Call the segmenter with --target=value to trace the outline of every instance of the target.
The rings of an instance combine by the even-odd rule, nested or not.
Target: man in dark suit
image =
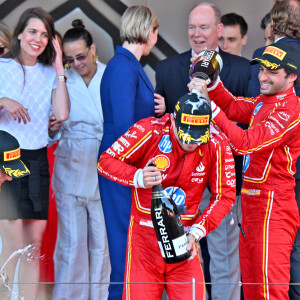
[[[275,42],[282,42],[290,44],[297,49],[300,56],[300,33],[299,29],[300,11],[300,4],[299,0],[293,0],[283,1],[277,0],[270,11],[272,26],[272,31]],[[296,285],[300,283],[300,228],[298,228],[292,251],[290,260],[291,264],[290,278],[291,286],[290,284],[289,295],[290,300],[300,299],[300,285]],[[258,65],[251,65],[251,78],[249,82],[248,93],[249,96],[254,97],[260,94],[260,84],[258,79],[259,67]],[[297,171],[294,176],[296,181],[295,191],[298,208],[300,208],[300,158],[298,158],[296,166]],[[262,47],[255,50],[253,57],[261,57],[266,47]],[[300,97],[300,88],[299,79],[297,84],[294,85],[296,95]],[[300,73],[298,73],[298,79],[300,77]],[[300,216],[300,209],[299,211],[299,218]]]
[[[250,71],[250,65],[248,60],[244,58],[224,52],[218,48],[218,39],[222,36],[223,25],[221,22],[221,12],[215,5],[208,3],[201,3],[192,9],[189,16],[189,22],[188,33],[191,50],[159,62],[156,71],[156,91],[164,97],[166,102],[167,112],[172,112],[176,103],[181,96],[189,92],[187,85],[190,81],[189,72],[192,54],[197,54],[206,49],[216,49],[221,54],[224,64],[220,76],[225,86],[235,95],[246,95]],[[236,300],[240,299],[240,286],[232,284],[240,281],[238,246],[239,232],[237,224],[237,213],[241,211],[237,209],[237,202],[232,209],[229,213],[223,220],[217,229],[209,234],[207,238],[208,249],[211,257],[210,266],[210,270],[212,286],[212,296],[213,300],[220,299]],[[237,186],[237,195],[241,194],[240,193],[242,178],[242,157],[236,160]],[[208,204],[209,197],[207,196],[202,198],[202,202]],[[232,283],[230,284],[215,284],[213,283]],[[201,211],[206,208],[201,206]],[[206,274],[207,268],[204,269]]]
[[[284,42],[290,44],[294,47],[300,51],[300,33],[299,29],[300,11],[300,3],[294,0],[282,1],[277,0],[271,10],[271,20],[273,20],[272,30],[274,38],[275,43],[279,41]],[[260,94],[260,86],[258,78],[259,69],[259,65],[251,65],[250,69],[251,71],[251,78],[249,81],[247,96],[255,97]],[[253,57],[261,57],[266,47],[266,46],[255,50]],[[300,84],[295,85],[296,94],[300,97]],[[290,20],[287,23],[287,17]]]

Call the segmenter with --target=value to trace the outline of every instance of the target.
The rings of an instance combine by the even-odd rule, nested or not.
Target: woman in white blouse
[[[39,265],[40,247],[48,216],[49,190],[49,176],[47,154],[48,132],[48,121],[51,104],[57,120],[64,121],[69,117],[69,99],[66,87],[65,76],[62,60],[62,54],[54,33],[54,25],[53,20],[49,13],[39,7],[33,7],[23,12],[14,30],[10,51],[0,61],[0,129],[8,132],[17,138],[20,144],[22,159],[30,170],[30,176],[3,183],[0,200],[0,223],[3,250],[0,260],[1,266],[12,252],[28,245],[32,245],[26,254],[22,255],[19,273],[19,282],[26,283],[39,282]],[[19,288],[19,295],[26,299],[37,299],[38,284],[21,284]],[[13,282],[13,273],[16,259],[7,266],[7,272],[10,282]]]
[[[55,271],[55,282],[81,282],[105,283],[109,282],[110,264],[104,219],[98,186],[97,167],[97,159],[98,151],[103,135],[103,118],[100,97],[100,84],[104,70],[106,66],[97,60],[96,47],[89,32],[85,28],[81,20],[75,20],[71,23],[74,28],[68,29],[63,38],[63,48],[65,56],[65,62],[71,67],[66,71],[67,81],[67,86],[70,98],[71,108],[69,119],[62,124],[60,131],[61,135],[58,146],[55,152],[55,160],[52,184],[55,195],[58,217],[58,231],[56,247],[54,255]],[[108,295],[108,284],[58,284],[54,286],[53,299],[74,299],[80,295],[84,299],[96,300],[107,299]],[[52,119],[50,128],[54,130],[61,125]]]

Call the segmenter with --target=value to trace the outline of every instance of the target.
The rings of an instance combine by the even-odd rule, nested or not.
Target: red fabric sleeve
[[[291,98],[286,101],[284,105],[276,105],[275,100],[274,101],[274,108],[262,121],[252,125],[252,120],[255,116],[252,113],[255,107],[253,104],[258,104],[254,100],[260,102],[260,96],[254,99],[252,98],[234,98],[220,83],[215,90],[210,92],[209,95],[224,112],[220,111],[213,120],[213,121],[229,139],[233,151],[237,154],[244,155],[259,151],[264,151],[272,149],[290,140],[293,136],[298,134],[298,130],[297,126],[300,120],[299,114],[296,108],[295,101],[290,101]],[[248,119],[249,115],[252,116],[248,130],[244,130],[239,127],[230,120],[237,120],[237,115],[243,115],[246,114]],[[246,121],[241,116],[238,121]]]
[[[249,124],[252,113],[255,107],[256,102],[258,97],[254,98],[234,97],[223,85],[222,81],[220,81],[215,89],[209,91],[209,95],[210,99],[214,101],[217,106],[219,106],[229,119],[233,121],[238,122]]]
[[[134,176],[138,168],[130,164],[137,161],[143,154],[142,148],[147,148],[147,144],[150,143],[152,135],[152,131],[149,120],[155,118],[147,118],[149,119],[144,119],[134,125],[124,134],[109,148],[101,154],[98,164],[98,173],[109,179],[124,185],[132,187]]]
[[[211,191],[210,203],[194,224],[198,224],[204,227],[207,235],[211,231],[217,228],[222,219],[224,218],[232,207],[235,201],[236,190],[235,187],[235,166],[232,152],[226,138],[224,135],[219,137],[219,141],[216,146],[210,149],[211,159],[211,169],[208,177],[209,179],[208,183]]]

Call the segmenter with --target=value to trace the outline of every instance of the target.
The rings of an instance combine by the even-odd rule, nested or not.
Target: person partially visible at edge
[[[204,282],[198,251],[196,243],[216,228],[231,208],[235,200],[235,183],[234,160],[226,137],[214,127],[210,125],[211,109],[205,99],[195,94],[190,93],[180,98],[175,107],[173,114],[166,114],[160,119],[150,117],[137,122],[126,132],[106,151],[102,153],[98,165],[100,175],[132,189],[132,205],[127,244],[125,282],[122,299],[133,299],[160,300],[165,287],[170,300],[192,299],[193,291],[190,285],[183,283],[191,282],[194,277],[197,283]],[[179,205],[186,205],[188,211],[182,215],[182,223],[187,234],[188,244],[186,249],[191,252],[191,256],[186,261],[170,264],[165,263],[155,232],[150,214],[152,193],[151,188],[160,183]],[[210,202],[207,208],[200,214],[200,205],[202,194],[208,184],[211,190]],[[203,284],[197,284],[195,292],[197,299],[205,299],[205,288]],[[171,283],[182,283],[180,287]],[[184,246],[179,243],[177,250]],[[172,243],[176,249],[175,239]],[[156,166],[149,166],[152,162]],[[152,284],[157,282],[166,284]]]
[[[123,15],[121,21],[120,33],[122,46],[117,46],[115,54],[108,64],[103,76],[101,83],[101,98],[104,120],[103,129],[104,133],[99,152],[99,154],[106,150],[123,134],[136,122],[144,118],[155,115],[160,116],[165,112],[165,105],[164,98],[155,93],[154,89],[140,62],[141,58],[149,55],[152,48],[157,41],[159,22],[154,12],[147,7],[143,6],[132,6],[127,9]],[[99,175],[99,182],[100,192],[106,224],[110,256],[112,270],[111,273],[110,282],[122,282],[124,277],[127,233],[130,215],[131,199],[131,190],[127,187],[121,186]],[[123,284],[111,284],[109,288],[109,300],[115,299],[119,300],[121,299]],[[126,146],[122,144],[121,147]]]
[[[6,180],[9,181],[13,180],[13,178],[21,178],[30,174],[29,170],[20,158],[21,158],[21,153],[20,146],[17,140],[12,135],[5,131],[0,130],[0,187]]]
[[[71,106],[69,119],[62,124],[51,117],[50,124],[50,129],[56,130],[61,126],[60,130],[56,134],[59,143],[55,153],[55,161],[52,181],[52,185],[55,195],[58,218],[58,229],[56,245],[54,254],[55,270],[55,284],[53,292],[53,299],[76,299],[80,294],[83,299],[98,300],[106,300],[108,296],[108,285],[110,273],[110,263],[105,224],[98,183],[97,166],[98,151],[103,135],[103,117],[99,90],[102,77],[106,66],[98,60],[96,53],[96,46],[90,33],[81,20],[77,19],[72,21],[72,27],[65,34],[62,40],[64,55],[64,61],[69,67],[66,72],[68,93],[70,98]],[[71,284],[77,282],[82,283],[92,282],[94,284]]]
[[[271,28],[275,43],[279,41],[291,44],[293,46],[300,52],[300,26],[299,28],[300,20],[300,0],[276,0],[273,6],[270,11],[271,19]],[[258,79],[259,67],[256,65],[251,65],[251,77],[249,81],[248,90],[248,96],[255,97],[260,94],[260,85]],[[261,56],[264,51],[266,47],[260,47],[253,52],[253,58]],[[296,84],[295,87],[297,96],[300,96],[300,84]]]
[[[190,81],[189,73],[192,55],[198,54],[206,49],[213,49],[219,52],[223,61],[223,67],[221,71],[220,76],[228,90],[234,95],[240,95],[247,96],[248,83],[250,76],[250,64],[248,59],[225,52],[218,45],[218,40],[222,36],[223,26],[221,22],[221,11],[216,5],[206,2],[202,2],[190,9],[187,32],[191,49],[185,52],[163,60],[157,64],[156,73],[156,92],[165,97],[167,112],[172,113],[176,104],[178,99],[189,91],[187,85]],[[236,175],[236,188],[237,200],[228,214],[222,221],[217,229],[200,242],[204,264],[204,272],[206,281],[213,283],[205,285],[209,294],[211,289],[212,298],[215,300],[229,299],[234,300],[239,300],[241,287],[237,284],[240,280],[240,272],[238,250],[239,234],[238,219],[241,219],[239,200],[242,181],[242,164],[243,158],[240,156],[234,156],[236,167],[235,171]],[[201,203],[201,211],[203,211],[209,203],[210,196],[208,188],[204,193]],[[224,282],[224,278],[228,278],[228,282],[237,283],[226,285],[218,284]],[[245,128],[247,126],[239,124]]]
[[[21,154],[20,146],[16,138],[7,132],[0,130],[0,205],[1,209],[5,209],[5,203],[10,200],[5,198],[5,194],[1,193],[1,185],[6,181],[10,181],[14,178],[21,178],[30,174],[29,170],[20,158]],[[4,220],[0,220],[0,235],[2,243],[0,244],[2,245],[0,262],[0,296],[3,300],[9,293],[9,288],[12,288],[11,280],[13,272],[11,264],[9,262],[4,266],[5,263],[8,258],[7,254],[9,254],[10,244],[11,238],[7,239],[3,237],[9,236],[11,237],[14,233],[12,230],[14,226],[10,226],[10,223],[15,221]]]
[[[247,44],[248,37],[247,35],[248,27],[247,23],[243,17],[243,16],[239,15],[235,13],[229,13],[221,16],[221,22],[224,26],[222,35],[219,39],[219,47],[224,51],[236,55],[241,56],[243,47]]]
[[[274,43],[274,38],[272,30],[271,17],[271,16],[270,12],[266,14],[261,21],[260,27],[264,30],[264,34],[265,46],[267,46],[273,43]]]
[[[277,0],[270,11],[271,19],[271,28],[274,36],[275,42],[284,42],[290,44],[298,50],[298,54],[300,57],[300,0],[285,0],[287,1]],[[300,229],[298,229],[291,255],[291,283],[289,292],[290,300],[296,300],[300,299],[300,286],[296,284],[300,282]],[[256,64],[251,67],[251,76],[248,89],[248,95],[254,97],[260,94],[260,85],[258,79],[259,68]],[[300,157],[296,164],[297,173],[294,176],[296,180],[296,185],[295,189],[298,208],[300,208]],[[254,52],[253,57],[257,57],[261,56],[266,47],[263,47],[258,49]],[[300,87],[299,80],[294,84],[295,91],[297,96],[300,97]],[[298,71],[298,78],[300,74]],[[300,216],[300,209],[299,211],[299,218]]]
[[[260,84],[260,95],[254,98],[234,97],[223,85],[220,79],[207,90],[205,81],[200,79],[193,79],[189,85],[190,89],[196,89],[205,96],[210,98],[213,111],[212,117],[213,121],[228,138],[233,151],[240,155],[245,155],[244,170],[244,181],[242,189],[242,227],[246,236],[240,238],[239,248],[242,279],[244,283],[243,288],[245,299],[289,299],[288,295],[290,276],[290,256],[299,223],[299,213],[294,191],[295,183],[296,162],[300,152],[300,102],[295,93],[294,87],[300,67],[300,59],[299,52],[291,45],[280,41],[270,45],[266,48],[261,57],[254,58],[251,63],[259,65],[260,71],[258,76]],[[242,130],[232,121],[249,123],[249,130]],[[263,283],[253,285],[249,283]]]
[[[10,43],[12,38],[12,34],[9,29],[7,25],[0,21],[0,57],[4,55],[9,51],[10,47]]]
[[[70,106],[65,79],[65,73],[62,61],[62,54],[59,44],[55,38],[54,23],[50,14],[40,7],[33,7],[24,11],[18,21],[14,31],[10,50],[4,57],[0,58],[0,82],[6,82],[0,85],[0,129],[8,132],[17,138],[20,144],[22,155],[22,159],[30,171],[32,175],[1,184],[3,193],[7,195],[9,209],[0,209],[0,219],[11,220],[16,220],[10,223],[11,229],[14,233],[13,246],[13,251],[31,245],[29,254],[21,257],[18,282],[26,283],[19,286],[19,296],[25,299],[36,299],[38,291],[38,284],[28,284],[39,281],[39,260],[42,237],[47,223],[49,196],[49,175],[47,155],[48,133],[48,121],[51,104],[56,120],[63,121],[68,118]],[[3,239],[11,239],[11,236],[7,236]]]

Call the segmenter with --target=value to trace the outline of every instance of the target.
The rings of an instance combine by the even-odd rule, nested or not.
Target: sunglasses
[[[84,54],[80,55],[73,58],[74,57],[66,57],[64,58],[64,62],[65,64],[69,64],[69,65],[74,63],[75,60],[80,61],[84,61],[88,55],[90,48],[86,54]]]
[[[0,56],[2,56],[4,54],[6,47],[4,46],[5,47],[0,47]]]

